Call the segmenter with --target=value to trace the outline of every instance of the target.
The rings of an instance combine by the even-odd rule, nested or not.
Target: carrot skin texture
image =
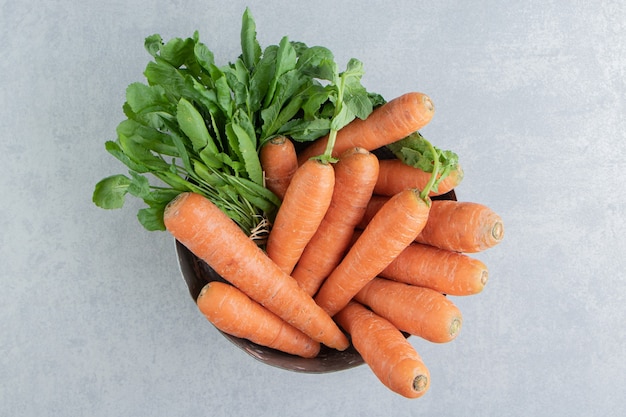
[[[203,260],[221,276],[254,300],[315,340],[337,350],[345,350],[349,344],[348,340],[329,315],[322,310],[307,293],[302,290],[290,276],[282,272],[252,240],[233,221],[208,199],[198,194],[187,192],[181,194],[169,203],[165,210],[164,219],[166,229],[180,242],[199,258]]]
[[[422,128],[430,122],[434,114],[434,105],[429,97],[423,93],[409,92],[396,98],[375,109],[365,120],[356,119],[338,131],[336,141],[333,148],[333,156],[337,157],[348,149],[355,147],[361,147],[370,151],[401,139]],[[328,139],[328,135],[315,141],[301,152],[298,158],[300,164],[312,157],[323,155]]]
[[[449,298],[438,292],[428,288],[420,287],[381,278],[376,278],[371,281],[355,296],[355,300],[371,308],[375,313],[389,321],[400,330],[434,343],[444,343],[449,342],[457,336],[462,326],[462,315],[459,309]]]
[[[481,261],[461,253],[438,248],[415,242],[409,246],[380,273],[381,277],[417,286],[429,288],[439,292],[454,296],[465,296],[478,294],[483,290],[488,281],[489,273],[487,266]]]
[[[335,316],[335,320],[351,335],[352,343],[363,359],[377,377],[387,388],[407,398],[417,398],[423,396],[430,387],[430,372],[415,349],[399,330],[391,323],[355,301],[352,301]]]
[[[379,210],[359,237],[350,248],[344,258],[323,283],[314,299],[331,317],[346,306],[352,297],[369,281],[374,278],[398,256],[415,238],[424,226],[428,217],[429,205],[419,197],[419,191],[414,189],[408,189],[390,198],[388,202]]]
[[[421,190],[427,185],[433,173],[426,172],[418,168],[408,165],[397,159],[380,160],[380,173],[373,193],[377,195],[391,196],[407,188],[417,188]],[[431,189],[429,196],[433,196],[445,194],[459,185],[462,181],[464,175],[462,169],[459,164],[456,169],[451,171],[438,185],[436,191]]]
[[[204,286],[197,299],[197,304],[200,311],[216,328],[235,337],[244,338],[261,345],[306,358],[313,358],[320,352],[320,344],[292,326],[250,298],[232,285],[217,281],[213,281]]]
[[[500,243],[504,235],[504,225],[500,216],[487,206],[478,203],[448,200],[433,201],[429,220],[422,231],[416,239],[417,242],[427,244],[451,251],[470,253],[476,253],[490,248]]]
[[[307,245],[291,275],[307,293],[313,296],[317,291],[323,281],[340,262],[352,238],[354,228],[361,219],[372,194],[373,187],[378,176],[378,160],[375,155],[361,148],[352,148],[341,155],[338,162],[334,165],[335,173],[335,185],[330,205],[317,231]]]
[[[266,143],[262,147],[259,154],[261,165],[264,171],[265,179],[265,186],[282,200],[290,181],[298,167],[298,161],[295,148],[293,142],[284,136],[278,136],[271,139]]]
[[[297,169],[288,187],[269,234],[266,247],[267,255],[287,274],[291,274],[306,246],[316,232],[326,213],[331,202],[335,180],[334,169],[331,164],[323,163],[317,160],[309,160]]]

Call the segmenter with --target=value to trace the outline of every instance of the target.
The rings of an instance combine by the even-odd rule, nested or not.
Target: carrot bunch
[[[495,246],[503,237],[503,221],[494,211],[478,203],[458,201],[449,195],[460,182],[463,174],[457,161],[431,145],[416,132],[432,118],[434,107],[426,94],[410,93],[377,107],[366,120],[358,119],[335,131],[332,138],[320,138],[299,155],[288,137],[270,141],[261,149],[263,169],[267,186],[274,187],[281,202],[265,246],[259,247],[205,198],[191,193],[178,198],[165,209],[165,226],[173,235],[239,290],[228,295],[223,287],[209,283],[197,299],[200,310],[220,330],[287,353],[309,358],[316,356],[322,344],[342,351],[351,343],[381,382],[391,390],[408,398],[421,397],[430,388],[430,374],[414,345],[406,339],[411,335],[432,343],[446,343],[455,339],[461,330],[464,318],[451,297],[479,294],[484,288],[489,276],[486,265],[469,255]],[[401,184],[394,191],[381,191],[380,184],[384,176],[387,183]],[[403,166],[392,174],[384,167],[390,161]],[[420,154],[418,163],[410,164],[416,152]],[[393,155],[390,159],[380,152],[383,148]]]

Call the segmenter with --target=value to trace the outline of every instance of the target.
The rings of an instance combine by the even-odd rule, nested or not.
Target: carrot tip
[[[452,320],[452,322],[449,329],[450,336],[455,337],[456,337],[462,326],[462,321],[460,318],[456,317]]]
[[[413,381],[413,388],[415,392],[421,392],[427,389],[428,387],[428,377],[425,375],[421,374],[417,376],[416,376]]]
[[[499,241],[503,238],[504,232],[504,226],[502,222],[501,221],[497,221],[493,226],[491,233],[493,238]]]
[[[422,97],[426,108],[428,111],[433,112],[435,109],[434,104],[431,99],[427,95],[423,95]]]
[[[483,270],[482,272],[480,281],[483,286],[487,285],[489,274],[487,270]]]

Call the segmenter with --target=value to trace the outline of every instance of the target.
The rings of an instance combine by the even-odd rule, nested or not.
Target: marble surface
[[[473,2],[446,0],[437,2],[275,1],[94,1],[0,1],[0,286],[0,416],[347,416],[428,415],[453,416],[618,416],[626,411],[623,393],[626,371],[624,316],[626,312],[624,184],[626,161],[626,3],[619,1],[575,1]],[[94,183],[124,168],[104,151],[103,142],[114,137],[127,84],[143,80],[142,72],[149,58],[143,48],[143,38],[157,32],[165,38],[189,36],[196,30],[224,64],[238,54],[240,19],[246,4],[252,8],[262,45],[278,42],[282,36],[331,48],[341,63],[354,56],[365,62],[365,86],[390,98],[411,90],[427,92],[438,107],[436,117],[422,132],[438,146],[457,151],[467,175],[457,194],[460,199],[481,202],[494,208],[506,221],[506,237],[501,245],[478,255],[490,268],[491,280],[479,296],[455,299],[464,314],[464,329],[453,343],[437,345],[411,339],[431,370],[432,387],[425,397],[410,401],[388,391],[365,366],[323,376],[293,373],[263,365],[233,347],[197,313],[181,277],[172,238],[165,233],[144,231],[134,216],[141,203],[130,201],[123,210],[103,211],[90,203]]]

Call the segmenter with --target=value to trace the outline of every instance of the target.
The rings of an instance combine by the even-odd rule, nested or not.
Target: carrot
[[[391,196],[407,188],[414,188],[423,189],[431,179],[432,173],[423,170],[406,164],[398,159],[380,160],[380,171],[378,180],[374,189],[374,194],[386,196]],[[463,178],[463,172],[461,166],[457,165],[456,169],[451,170],[446,177],[442,179],[437,186],[436,190],[432,189],[429,195],[432,196],[445,194],[459,185]]]
[[[417,286],[426,287],[445,294],[456,296],[464,296],[477,294],[481,292],[487,283],[489,274],[487,266],[479,260],[470,257],[464,254],[418,243],[414,243],[409,246],[380,273],[382,277]]]
[[[417,398],[425,394],[430,386],[430,373],[416,350],[398,329],[391,323],[355,301],[351,301],[348,305],[341,310],[335,317],[336,321],[350,334],[354,347],[379,380],[388,388],[394,392],[408,398]]]
[[[369,281],[375,277],[386,267],[414,240],[424,226],[428,217],[429,205],[419,194],[419,190],[408,189],[390,198],[388,202],[379,210],[336,268],[332,272],[320,288],[315,300],[328,314],[332,316],[342,309],[357,292]]]
[[[180,242],[199,258],[205,261],[215,272],[272,312],[313,339],[330,347],[340,350],[346,349],[349,344],[346,337],[333,321],[291,277],[283,272],[242,230],[239,226],[207,198],[195,193],[185,192],[173,199],[165,208],[164,221],[167,230]]]
[[[401,139],[423,127],[430,122],[434,114],[434,106],[430,98],[425,93],[411,92],[400,96],[378,107],[365,119],[356,119],[338,131],[333,150],[332,156],[336,157],[348,149],[355,147],[361,147],[371,151],[375,149]],[[313,157],[323,154],[328,141],[328,135],[315,141],[300,153],[298,159],[300,164]]]
[[[478,203],[447,200],[433,201],[427,224],[416,239],[417,242],[427,244],[452,251],[472,253],[479,252],[494,246],[502,240],[504,235],[504,226],[501,217],[487,206]]]
[[[378,158],[373,154],[361,148],[352,148],[341,155],[338,162],[334,165],[335,173],[335,185],[331,202],[327,212],[317,231],[306,247],[299,261],[291,275],[307,293],[314,296],[323,281],[339,263],[349,245],[355,226],[360,220],[371,197],[374,184],[378,175]]]
[[[298,167],[298,160],[293,142],[284,136],[278,136],[271,139],[262,146],[259,154],[260,162],[264,172],[265,186],[282,200],[293,175]]]
[[[268,237],[266,248],[267,255],[287,274],[291,274],[294,268],[306,246],[317,230],[325,215],[330,205],[334,188],[335,178],[333,165],[316,160],[310,160],[298,168],[291,181],[275,219]]]
[[[374,216],[380,209],[389,199],[391,197],[373,194],[370,200],[367,205],[365,212],[360,222],[357,224],[356,229],[362,230],[366,228],[366,227]]]
[[[435,343],[444,343],[453,340],[458,334],[462,325],[462,314],[455,304],[443,294],[428,288],[420,287],[381,278],[374,278],[355,296],[355,300],[371,308],[375,313],[388,320],[400,330]]]
[[[214,280],[203,287],[197,299],[198,308],[209,321],[218,329],[233,336],[247,339],[257,344],[275,349],[291,354],[307,358],[316,357],[320,350],[320,344],[292,326],[265,308],[231,285]]]

